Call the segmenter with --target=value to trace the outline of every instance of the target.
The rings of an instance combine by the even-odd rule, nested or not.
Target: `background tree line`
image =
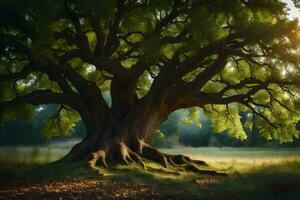
[[[232,137],[227,132],[219,133],[214,133],[211,127],[211,121],[204,114],[200,113],[200,119],[195,119],[192,121],[188,120],[189,110],[181,110],[171,114],[165,122],[161,124],[152,141],[153,145],[164,148],[169,148],[182,145],[185,146],[199,147],[214,146],[220,147],[224,146],[239,147],[260,147],[264,146],[279,147],[293,147],[300,146],[300,139],[295,140],[291,143],[287,143],[281,144],[277,141],[272,140],[268,140],[260,135],[254,123],[252,131],[245,126],[249,113],[241,113],[241,120],[244,125],[244,128],[248,136],[246,140],[242,141]],[[49,138],[44,134],[45,122],[54,115],[59,108],[59,105],[43,106],[39,107],[33,116],[33,121],[25,118],[18,118],[13,121],[8,122],[2,125],[0,129],[0,146],[13,145],[36,145],[45,144],[49,142],[54,142],[58,140],[65,140],[77,138],[82,138],[86,132],[84,125],[80,122],[74,127],[71,135],[60,136]]]

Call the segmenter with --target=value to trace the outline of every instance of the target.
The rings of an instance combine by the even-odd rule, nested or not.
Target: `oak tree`
[[[279,0],[112,0],[26,0],[0,0],[0,111],[2,122],[13,119],[20,115],[29,116],[36,111],[35,106],[47,104],[60,104],[55,115],[45,122],[45,136],[53,136],[69,133],[77,121],[82,120],[87,130],[87,136],[65,156],[63,160],[76,161],[83,160],[90,155],[97,164],[106,166],[112,163],[126,163],[136,162],[145,167],[144,159],[157,162],[165,166],[180,164],[204,164],[179,155],[173,156],[164,154],[147,144],[160,124],[173,112],[179,109],[190,108],[188,120],[196,119],[201,109],[211,119],[213,128],[217,133],[226,131],[236,138],[245,139],[244,125],[250,128],[253,120],[263,137],[288,142],[300,136],[295,124],[300,120],[299,109],[299,65],[300,31],[297,20],[288,20],[288,10],[286,4]],[[245,124],[242,124],[239,115],[242,111],[250,113]],[[104,95],[111,95],[111,104],[105,100]]]

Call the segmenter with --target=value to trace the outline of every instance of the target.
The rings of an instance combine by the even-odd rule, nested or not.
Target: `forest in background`
[[[199,120],[190,120],[190,115],[189,110],[180,110],[173,113],[161,124],[152,141],[153,145],[160,148],[169,148],[181,146],[202,147],[212,146],[217,147],[300,147],[300,139],[296,139],[290,143],[283,143],[281,144],[277,141],[264,139],[259,133],[259,131],[253,123],[253,130],[246,128],[247,113],[241,113],[241,120],[248,137],[246,140],[242,141],[231,136],[225,132],[221,133],[214,133],[211,127],[211,120],[201,113]],[[81,122],[77,123],[72,132],[68,135],[48,138],[43,132],[45,127],[45,121],[50,118],[53,117],[59,108],[56,104],[49,106],[40,106],[32,116],[33,120],[24,118],[19,118],[1,125],[0,130],[0,146],[21,145],[41,145],[53,142],[79,138],[83,138],[86,133],[85,127]],[[106,98],[108,102],[110,104],[109,98]]]

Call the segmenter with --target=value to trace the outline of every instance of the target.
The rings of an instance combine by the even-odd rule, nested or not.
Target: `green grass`
[[[207,175],[185,174],[171,176],[169,173],[166,177],[165,173],[151,172],[146,173],[135,170],[125,171],[125,173],[119,173],[115,176],[109,178],[137,183],[144,183],[160,185],[169,196],[168,197],[172,199],[241,199],[245,200],[274,199],[289,200],[300,199],[300,161],[293,161],[283,161],[280,163],[273,163],[275,164],[266,163],[255,166],[249,166],[246,171],[239,172],[237,171],[227,171],[231,173],[228,177],[211,176]],[[200,184],[195,184],[195,179],[200,180]]]
[[[217,168],[220,168],[228,172],[245,172],[268,165],[279,164],[283,162],[294,161],[300,161],[300,148],[230,148],[226,147],[222,148],[216,148],[212,147],[206,148],[185,148],[167,149],[162,149],[163,152],[171,154],[183,154],[197,160],[203,160],[207,162],[211,165]]]
[[[146,172],[141,170],[134,165],[126,167],[122,166],[117,166],[118,170],[114,171],[108,171],[104,169],[99,169],[104,179],[109,179],[139,183],[153,184],[157,185],[165,191],[166,199],[244,199],[248,200],[265,199],[300,199],[300,148],[189,148],[177,148],[175,149],[162,149],[163,152],[174,154],[183,154],[193,158],[208,161],[211,168],[229,173],[229,177],[217,177],[204,175],[183,173],[175,173],[170,169],[165,169],[153,163],[148,163],[153,168]],[[43,165],[58,159],[67,153],[72,145],[56,145],[45,147],[10,147],[0,148],[0,176],[9,176],[23,178],[29,177],[54,179],[59,178],[84,178],[96,175],[96,171],[92,171],[82,164],[76,164],[66,165],[59,163],[48,165]],[[200,184],[195,184],[195,179],[200,180]]]
[[[161,149],[161,151],[171,154],[183,154],[189,156],[194,159],[204,160],[212,163],[217,162],[231,162],[252,164],[273,163],[279,163],[283,161],[295,160],[300,159],[300,148],[232,148],[226,147],[222,148],[208,147],[201,148],[179,147],[181,148],[165,149]],[[71,148],[74,142],[55,144],[44,146],[37,146],[29,147],[31,146],[11,147],[0,147],[0,161],[8,162],[33,163],[48,163],[56,160],[60,158],[66,154]]]

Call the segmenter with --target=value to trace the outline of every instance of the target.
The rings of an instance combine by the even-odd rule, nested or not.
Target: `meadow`
[[[133,167],[129,170],[125,168],[114,173],[108,171],[104,169],[98,171],[101,175],[96,181],[117,187],[121,184],[122,186],[118,189],[106,194],[120,195],[127,198],[138,199],[148,199],[137,195],[147,194],[135,191],[134,187],[141,184],[141,187],[152,192],[148,192],[149,199],[247,199],[277,199],[300,199],[300,148],[232,148],[226,147],[220,148],[212,147],[202,148],[179,147],[171,149],[161,149],[161,151],[171,154],[183,154],[195,159],[205,160],[215,170],[227,173],[228,177],[188,174],[177,174],[169,170],[165,170],[160,167],[154,166],[155,171],[141,172]],[[45,164],[55,161],[65,155],[76,141],[68,141],[70,142],[57,143],[43,146],[25,147],[0,147],[0,179],[8,176],[25,180],[30,179],[30,176],[38,177],[44,179],[50,178],[52,180],[69,180],[70,177],[75,178],[70,182],[56,183],[53,185],[70,185],[69,189],[62,193],[44,192],[40,193],[65,195],[74,194],[74,188],[70,188],[75,181],[89,181],[81,184],[88,186],[91,182],[90,176],[95,177],[95,173],[92,174],[83,168],[76,166],[49,168],[41,167]],[[11,199],[8,193],[16,192],[18,190],[7,190],[1,193],[1,185],[0,188],[0,200],[2,193],[7,199]],[[121,194],[115,193],[122,190],[127,187],[126,191]],[[101,193],[96,193],[95,189],[89,193],[95,193],[95,197]],[[67,179],[62,179],[62,175],[66,175]],[[111,197],[105,197],[108,199],[114,199]],[[107,188],[102,185],[98,187]],[[49,177],[45,178],[44,173]],[[27,170],[32,168],[36,170]],[[45,188],[51,188],[49,185]],[[23,195],[28,193],[22,192]],[[92,183],[95,182],[93,178]]]
[[[254,148],[220,147],[190,147],[178,146],[180,147],[165,149],[160,149],[162,152],[170,154],[182,154],[197,160],[203,160],[212,165],[224,164],[225,165],[234,165],[241,170],[241,166],[245,165],[254,167],[256,166],[276,164],[288,161],[300,161],[300,148]],[[0,147],[0,163],[24,163],[29,165],[32,164],[46,164],[58,160],[68,153],[72,146],[78,142],[77,140],[69,140],[69,141],[37,146],[14,146]]]

